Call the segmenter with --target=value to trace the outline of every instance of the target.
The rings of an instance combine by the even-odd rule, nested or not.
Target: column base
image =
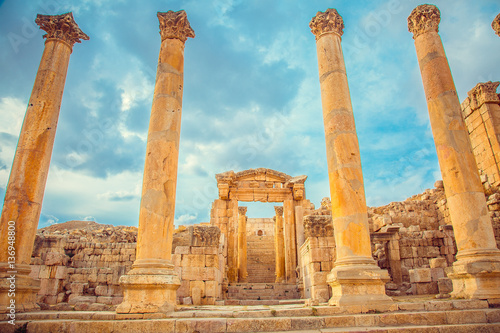
[[[385,283],[391,280],[386,270],[381,270],[376,264],[371,265],[352,265],[334,267],[327,277],[327,281],[332,289],[332,296],[329,301],[329,305],[334,306],[348,306],[361,305],[369,307],[373,306],[388,305],[392,304],[392,299],[385,294]]]
[[[32,279],[29,275],[31,270],[30,265],[15,265],[15,269],[10,269],[8,263],[0,263],[0,313],[13,313],[26,312],[39,310],[40,308],[37,302],[37,293],[40,289],[40,281]]]
[[[461,258],[457,255],[458,260],[447,271],[448,278],[452,279],[453,287],[453,291],[450,296],[454,298],[479,299],[483,299],[500,298],[500,251],[495,251],[489,255],[481,254],[481,256],[465,256]]]
[[[167,313],[175,311],[176,307],[176,291],[180,285],[180,280],[173,269],[143,267],[134,263],[132,270],[126,275],[120,277],[119,282],[123,289],[124,297],[123,301],[116,309],[116,313]]]

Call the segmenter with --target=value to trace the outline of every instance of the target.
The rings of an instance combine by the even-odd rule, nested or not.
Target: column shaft
[[[497,248],[482,186],[466,128],[461,113],[461,108],[445,53],[438,31],[440,16],[439,10],[434,5],[422,5],[415,8],[408,19],[408,26],[413,35],[429,112],[431,125],[447,199],[450,216],[453,225],[458,251],[453,274],[448,274],[454,285],[454,296],[461,297],[487,298],[500,295],[500,277],[499,264],[500,252]],[[492,284],[495,279],[482,280],[479,275],[497,270],[496,284]],[[480,263],[478,267],[473,268],[475,262]]]
[[[238,217],[238,263],[238,282],[247,282],[248,275],[247,270],[247,244],[246,229],[247,217],[245,216],[247,207],[238,207],[239,216]]]
[[[371,256],[370,237],[359,148],[341,44],[341,37],[344,25],[341,17],[335,9],[329,9],[324,13],[319,12],[312,20],[310,26],[316,38],[320,82],[326,142],[328,169],[331,195],[332,211],[336,245],[336,259],[335,266],[328,278],[333,294],[330,305],[347,305],[362,304],[370,306],[392,301],[385,294],[385,283],[389,278],[387,271],[380,270]]]
[[[71,12],[63,15],[54,16],[38,15],[36,22],[43,29],[47,31],[45,46],[26,112],[17,147],[6,191],[0,222],[0,234],[3,240],[0,244],[0,277],[2,281],[0,288],[0,312],[5,312],[5,305],[9,304],[8,295],[3,286],[4,276],[10,276],[12,271],[17,272],[16,281],[16,311],[30,310],[36,308],[36,292],[40,283],[29,278],[30,269],[29,265],[39,220],[46,182],[48,174],[66,76],[73,44],[79,42],[79,38],[88,39],[86,35],[80,30],[74,21]],[[15,227],[14,244],[9,244],[7,240],[10,225]],[[67,31],[56,36],[56,31],[61,28],[62,20],[67,20]],[[51,20],[52,25],[49,29],[43,25],[47,20]],[[72,39],[66,35],[74,32],[77,36]],[[15,260],[9,255],[14,247]]]
[[[194,33],[190,26],[184,11],[174,12],[170,11],[166,13],[158,13],[162,41],[159,56],[155,87],[148,134],[139,222],[137,246],[137,258],[128,274],[121,277],[120,282],[124,290],[124,300],[117,309],[117,313],[168,312],[175,309],[176,301],[176,290],[180,284],[179,277],[175,274],[171,260],[171,254],[174,226],[175,200],[182,106],[184,47],[187,37],[194,37]]]
[[[276,258],[275,267],[276,283],[282,283],[286,282],[285,275],[285,247],[284,240],[283,211],[283,207],[279,206],[275,206],[275,210],[276,214],[275,219],[275,254]]]

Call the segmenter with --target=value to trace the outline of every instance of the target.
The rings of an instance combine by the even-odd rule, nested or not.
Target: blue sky
[[[185,9],[197,37],[186,42],[183,108],[176,207],[176,224],[207,222],[212,201],[217,197],[215,174],[225,171],[264,167],[287,173],[292,176],[307,174],[306,195],[317,206],[329,191],[315,40],[307,24],[317,12],[335,7],[344,18],[343,48],[360,145],[368,206],[375,206],[402,200],[433,186],[434,181],[440,177],[412,35],[407,30],[407,16],[421,2],[404,0],[378,1],[244,1],[240,0],[190,1],[62,0],[26,1],[5,0],[0,2],[0,194],[2,202],[20,129],[44,45],[41,30],[33,23],[37,14],[59,14],[72,11],[76,21],[90,39],[74,46],[71,57],[39,227],[76,219],[119,225],[137,225],[147,133],[160,41],[156,12]],[[500,11],[498,0],[458,1],[434,1],[441,11],[440,31],[461,102],[477,82],[500,80],[500,39],[491,28],[491,22]],[[274,213],[273,204],[249,204],[249,217],[271,217]]]

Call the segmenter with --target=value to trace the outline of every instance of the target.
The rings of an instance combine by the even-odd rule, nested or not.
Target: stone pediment
[[[292,177],[284,173],[276,171],[271,169],[263,168],[259,168],[255,169],[250,169],[238,172],[230,171],[222,173],[216,175],[217,182],[222,182],[233,183],[249,181],[266,181],[280,182],[284,183],[292,179]]]

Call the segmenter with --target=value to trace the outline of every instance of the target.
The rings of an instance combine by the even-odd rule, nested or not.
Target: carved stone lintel
[[[470,103],[471,109],[475,110],[485,103],[491,102],[498,103],[500,99],[496,91],[500,83],[500,82],[492,82],[490,81],[485,83],[478,83],[473,89],[468,92],[468,95],[470,99]]]
[[[66,42],[72,46],[76,43],[81,43],[80,39],[89,40],[89,38],[78,26],[74,20],[73,16],[71,12],[59,15],[44,15],[38,14],[35,23],[41,27],[39,28],[47,32],[42,38],[51,39],[53,38],[62,40]]]
[[[176,12],[172,11],[164,12],[158,12],[157,15],[160,25],[160,30],[161,40],[170,39],[178,39],[185,43],[188,37],[194,38],[195,34],[188,21],[186,12],[183,10],[181,10]]]
[[[343,35],[344,23],[342,18],[339,14],[336,9],[329,8],[324,12],[318,12],[315,17],[313,17],[309,24],[311,31],[316,37],[317,40],[321,34],[331,32],[335,33],[341,36]]]
[[[491,26],[497,35],[500,36],[500,14],[498,14],[493,21]]]
[[[277,216],[283,216],[283,206],[274,206],[275,212]]]
[[[243,216],[245,215],[247,211],[247,207],[243,206],[239,206],[238,209],[238,213]]]
[[[432,5],[425,4],[416,7],[412,12],[408,18],[408,28],[411,33],[413,33],[413,38],[416,38],[420,35],[427,32],[438,32],[439,25],[440,21],[440,11],[436,6]]]

